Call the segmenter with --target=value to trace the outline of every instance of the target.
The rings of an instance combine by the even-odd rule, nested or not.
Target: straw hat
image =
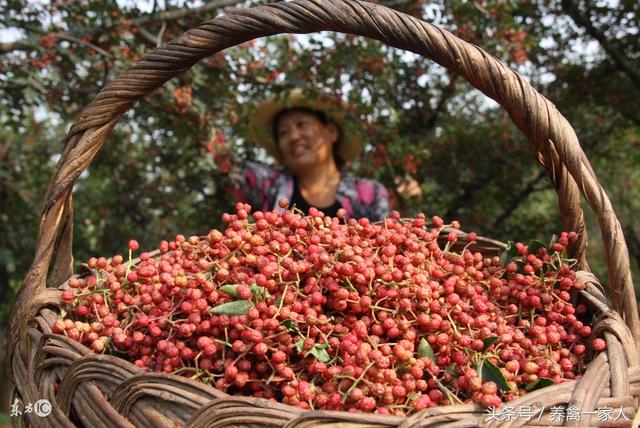
[[[340,133],[338,142],[337,153],[343,161],[350,161],[360,154],[364,145],[362,135],[349,121],[345,120],[345,108],[341,100],[296,88],[281,93],[276,97],[259,104],[255,113],[249,120],[249,130],[251,138],[266,149],[277,161],[282,162],[273,133],[273,121],[282,109],[299,108],[306,108],[324,113],[334,123],[338,126]]]

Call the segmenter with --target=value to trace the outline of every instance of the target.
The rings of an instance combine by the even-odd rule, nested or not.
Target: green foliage
[[[481,375],[482,381],[491,381],[495,382],[500,390],[505,391],[509,391],[510,389],[508,382],[504,376],[501,370],[487,358],[484,358],[480,364],[480,368],[478,371]]]
[[[424,213],[462,221],[463,228],[503,241],[540,239],[545,242],[562,228],[555,193],[523,137],[503,111],[459,77],[432,62],[361,37],[324,32],[302,36],[282,35],[249,42],[212,56],[137,102],[125,115],[74,189],[74,254],[80,262],[94,255],[124,253],[129,238],[139,239],[143,248],[156,248],[160,240],[180,234],[201,234],[221,225],[220,214],[231,209],[234,202],[218,184],[220,175],[206,147],[218,130],[239,155],[251,159],[265,159],[265,153],[246,138],[245,120],[253,105],[287,85],[310,86],[341,95],[370,140],[363,155],[352,166],[354,172],[379,179],[393,192],[397,178],[409,176],[421,182],[422,198],[406,198],[394,193],[395,206],[404,214]],[[0,163],[0,241],[0,289],[8,302],[32,261],[41,202],[66,130],[103,86],[160,43],[168,41],[224,10],[212,8],[198,12],[181,8],[194,6],[190,1],[166,0],[166,10],[141,10],[136,2],[52,2],[44,7],[24,0],[3,0],[0,28],[19,29],[19,40],[0,51]],[[381,1],[441,26],[509,63],[555,104],[572,123],[621,220],[636,270],[640,257],[639,190],[640,100],[638,28],[638,6],[635,1],[595,6],[581,1],[577,12],[559,0],[441,1]],[[603,281],[606,277],[597,222],[589,215],[591,266]],[[237,7],[258,3],[238,0]]]
[[[10,302],[17,289],[33,257],[39,214],[47,185],[53,168],[55,155],[59,151],[62,129],[53,123],[38,122],[32,117],[19,124],[15,124],[15,128],[7,126],[0,127],[0,302]],[[8,307],[3,304],[0,308],[0,319],[4,319],[8,313]]]

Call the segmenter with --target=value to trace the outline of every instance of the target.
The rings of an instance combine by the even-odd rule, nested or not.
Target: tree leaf
[[[211,309],[211,314],[239,315],[243,315],[247,314],[249,310],[252,306],[251,302],[246,300],[239,300],[237,301],[229,302],[217,306]]]
[[[549,386],[553,385],[556,383],[554,381],[548,378],[538,378],[537,380],[526,385],[525,390],[529,392],[543,388]]]
[[[482,350],[483,353],[487,351],[499,338],[499,336],[490,336],[492,337],[487,337],[484,339],[483,340],[484,346]]]
[[[483,381],[491,381],[495,382],[499,389],[503,391],[509,391],[510,389],[508,382],[504,376],[501,370],[488,359],[484,358],[482,363],[481,372],[481,377]]]
[[[302,334],[296,322],[291,319],[284,319],[280,324],[287,328],[289,330],[301,336],[302,336]]]
[[[237,290],[237,284],[228,284],[221,287],[220,286],[220,291],[224,292],[224,293],[233,297],[238,297]]]
[[[253,284],[251,287],[252,296],[254,301],[256,302],[264,300],[269,296],[268,290],[266,288]]]
[[[322,362],[327,362],[331,360],[330,356],[329,355],[326,350],[329,344],[325,343],[323,344],[317,344],[310,350],[309,350],[305,356],[312,355],[319,361]]]
[[[427,357],[428,358],[432,361],[434,361],[434,353],[432,348],[428,342],[425,338],[422,338],[419,343],[418,350],[418,356],[419,358],[423,358]]]
[[[508,245],[506,249],[501,250],[500,259],[500,265],[505,266],[510,263],[513,258],[519,256],[519,252],[516,246],[514,241],[508,241]]]
[[[531,240],[528,245],[528,252],[531,254],[535,254],[537,255],[538,250],[542,248],[547,248],[546,244],[538,240]]]
[[[252,297],[255,302],[261,301],[268,297],[269,294],[266,288],[258,286],[254,283],[251,287]],[[228,284],[220,287],[220,291],[237,299],[238,295],[237,290],[238,284]]]

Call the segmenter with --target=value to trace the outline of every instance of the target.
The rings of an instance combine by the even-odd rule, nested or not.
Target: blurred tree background
[[[245,138],[246,109],[287,85],[312,86],[343,96],[371,141],[353,167],[355,173],[374,177],[393,189],[397,177],[412,176],[422,184],[423,197],[407,199],[394,194],[395,207],[407,216],[422,212],[462,221],[463,228],[498,240],[547,240],[562,227],[555,193],[522,136],[499,106],[454,74],[429,61],[371,40],[342,34],[324,33],[301,36],[285,35],[256,40],[213,55],[141,100],[126,114],[92,164],[75,185],[75,260],[84,261],[91,256],[124,253],[128,239],[137,238],[147,250],[178,234],[200,234],[221,225],[220,215],[234,206],[227,193],[217,185],[220,173],[210,152],[224,142],[242,156],[264,160],[266,154]],[[0,258],[0,296],[3,324],[12,298],[31,262],[42,200],[66,133],[80,111],[104,85],[146,53],[200,23],[233,8],[268,3],[264,1],[123,0],[108,2],[94,0],[66,1],[0,0]],[[640,3],[632,0],[593,1],[589,0],[391,0],[379,2],[440,26],[481,47],[514,68],[556,105],[574,127],[621,221],[637,279],[640,259],[640,150]],[[606,268],[597,222],[585,204],[590,234],[589,262],[599,278],[606,282]]]

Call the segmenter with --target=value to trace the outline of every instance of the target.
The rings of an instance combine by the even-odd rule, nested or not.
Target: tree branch
[[[92,43],[78,38],[70,35],[66,33],[61,33],[57,35],[56,34],[56,38],[67,41],[86,46],[94,50],[106,58],[111,59],[114,57],[110,53]]]
[[[20,40],[12,42],[4,42],[0,43],[0,55],[8,53],[12,51],[20,50],[21,51],[30,50],[35,49],[23,40]]]
[[[138,26],[138,34],[150,43],[154,45],[155,47],[156,43],[156,38],[143,26]]]
[[[438,103],[436,107],[432,112],[426,123],[426,129],[429,130],[435,128],[436,121],[440,114],[445,111],[447,102],[452,98],[456,91],[456,84],[458,75],[454,73],[449,73],[449,83],[442,91],[439,98]]]
[[[637,115],[630,111],[625,110],[620,113],[624,116],[622,117],[624,117],[632,122],[637,126],[640,127],[640,116]]]
[[[8,265],[7,261],[3,259],[0,259],[0,301],[6,302],[9,301],[10,293],[10,289]],[[0,187],[0,205],[2,207],[2,215],[6,215],[10,216],[11,212],[8,203],[8,194],[5,180],[3,179],[0,183],[2,184]],[[7,242],[8,238],[8,234],[5,228],[5,221],[0,222],[0,244],[2,248],[10,248],[9,242]],[[3,168],[6,166],[3,161]]]
[[[442,218],[448,219],[458,217],[458,212],[462,207],[466,206],[473,196],[475,194],[482,189],[491,183],[491,180],[475,180],[463,189],[463,193],[452,203],[450,205]]]
[[[174,21],[186,16],[203,13],[222,8],[235,5],[245,0],[215,0],[196,8],[184,8],[156,13],[152,13],[129,21],[132,26],[139,27],[149,23]],[[12,42],[4,43],[0,43],[0,55],[6,54],[15,51],[27,51],[34,50],[37,48],[29,44],[24,39]],[[99,27],[89,29],[84,35],[92,35],[98,32],[108,30],[117,24],[115,23],[109,26]],[[72,34],[65,32],[54,33],[57,39],[67,40],[71,41],[70,38],[78,39]],[[156,38],[151,35],[151,40],[155,47],[156,42]],[[150,37],[142,35],[147,39]],[[97,48],[92,46],[93,50]],[[43,34],[43,31],[38,32]]]
[[[377,2],[385,6],[390,8],[394,8],[400,6],[402,6],[411,2],[413,0],[387,0],[389,1],[385,1]]]
[[[489,228],[494,229],[499,225],[505,221],[514,213],[517,208],[535,189],[535,185],[544,178],[547,170],[541,169],[538,172],[525,186],[509,203],[509,204],[493,222]]]
[[[588,16],[582,15],[577,5],[571,0],[561,0],[562,8],[573,20],[576,24],[584,29],[588,34],[599,42],[602,47],[609,55],[613,60],[617,67],[622,71],[640,88],[640,73],[637,68],[628,63],[627,59],[614,43],[610,42],[603,33],[594,26]]]
[[[216,1],[212,1],[196,8],[188,8],[184,7],[179,9],[146,15],[139,18],[134,19],[131,21],[133,25],[143,25],[152,22],[169,21],[173,21],[190,15],[208,12],[214,10],[221,8],[235,5],[244,1],[245,0],[218,0]]]
[[[623,225],[623,232],[628,248],[629,255],[631,259],[635,261],[637,267],[640,268],[640,239],[638,234],[633,226],[631,225],[625,227]]]

